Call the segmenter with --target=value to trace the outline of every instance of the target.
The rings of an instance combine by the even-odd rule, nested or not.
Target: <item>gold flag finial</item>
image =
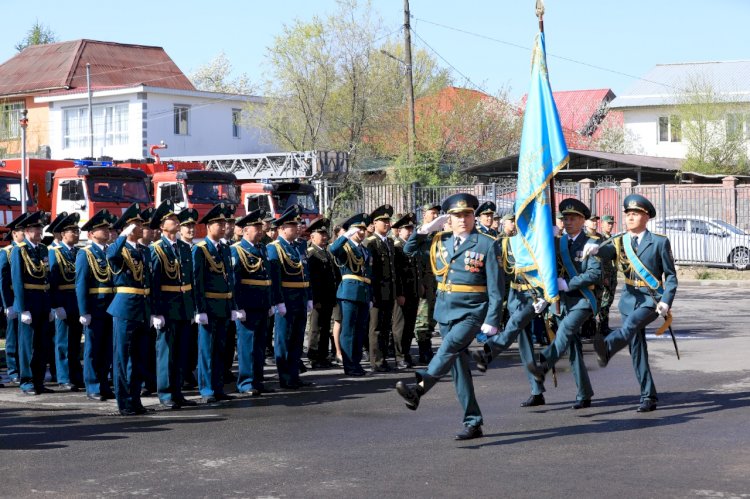
[[[536,16],[539,18],[543,17],[544,13],[544,4],[543,0],[536,0],[536,6],[535,8],[536,12]]]

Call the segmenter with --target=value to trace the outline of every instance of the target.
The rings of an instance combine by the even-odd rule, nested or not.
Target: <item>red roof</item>
[[[450,112],[459,103],[475,102],[492,97],[480,91],[458,87],[449,86],[441,89],[438,92],[421,97],[415,100],[415,105],[418,118],[421,112],[431,111],[444,112]]]
[[[30,46],[12,58],[0,65],[0,96],[47,93],[55,91],[86,88],[86,63],[90,64],[92,87],[127,87],[141,85],[188,90],[196,90],[193,85],[161,47],[124,44],[83,39],[52,44]]]

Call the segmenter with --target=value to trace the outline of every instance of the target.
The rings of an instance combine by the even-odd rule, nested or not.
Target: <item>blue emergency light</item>
[[[105,161],[83,160],[74,160],[74,165],[79,167],[98,166],[110,167],[114,166],[114,161]]]

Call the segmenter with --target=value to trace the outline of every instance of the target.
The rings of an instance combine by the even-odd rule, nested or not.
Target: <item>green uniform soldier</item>
[[[392,324],[397,368],[401,369],[414,367],[410,352],[411,344],[414,337],[414,332],[419,304],[419,290],[421,279],[421,268],[418,255],[407,255],[403,249],[407,241],[413,232],[416,220],[414,213],[408,213],[395,221],[392,225],[395,235],[394,241],[396,274],[400,276],[398,283],[400,289],[397,289],[397,301],[393,309]]]
[[[477,230],[482,233],[490,236],[496,238],[498,237],[498,231],[492,228],[495,212],[496,214],[496,206],[494,202],[486,201],[479,206],[475,211],[475,215],[477,219]]]
[[[332,363],[328,360],[330,350],[332,314],[337,302],[336,296],[339,279],[337,272],[337,267],[332,256],[328,250],[330,220],[324,217],[320,217],[310,223],[307,230],[310,234],[310,243],[307,249],[307,255],[313,303],[313,308],[310,319],[310,332],[308,346],[308,357],[313,368],[325,368],[332,367]]]
[[[430,263],[430,238],[426,238],[420,245],[418,254],[421,266],[420,301],[416,329],[416,333],[419,351],[419,364],[428,364],[433,355],[431,346],[432,334],[437,324],[434,318],[437,286]],[[441,208],[440,204],[428,203],[423,206],[423,216],[422,225],[429,224],[439,216]]]
[[[609,331],[609,312],[614,300],[617,287],[617,263],[613,260],[602,261],[602,286],[603,290],[601,299],[600,314],[601,321],[599,330],[605,333]],[[609,239],[612,235],[615,221],[612,215],[606,214],[601,217],[601,226],[603,239]]]

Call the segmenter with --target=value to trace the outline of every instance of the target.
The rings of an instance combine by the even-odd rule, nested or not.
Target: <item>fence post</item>
[[[666,233],[667,204],[666,203],[666,185],[661,183],[660,188],[660,200],[662,209],[660,210],[662,214],[661,219],[662,217],[663,226]]]
[[[411,185],[411,210],[406,210],[407,212],[411,211],[412,212],[417,213],[417,188],[419,187],[419,183],[417,182],[412,182]]]
[[[494,183],[489,184],[491,185],[491,194],[492,202],[496,204],[494,205],[497,205],[497,198],[496,187],[496,183],[492,182]]]
[[[729,205],[727,208],[729,216],[729,220],[725,220],[733,225],[737,225],[737,191],[736,187],[739,180],[735,177],[730,175],[722,178],[722,185],[730,199]]]
[[[595,181],[591,179],[586,178],[578,181],[579,189],[579,199],[587,205],[590,209],[593,214],[596,208],[593,203],[593,193]]]

